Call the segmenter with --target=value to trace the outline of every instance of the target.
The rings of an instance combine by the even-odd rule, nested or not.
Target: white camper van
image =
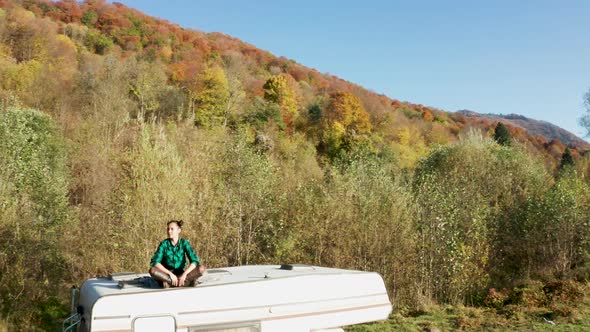
[[[198,286],[162,289],[146,274],[120,274],[105,278],[88,279],[81,287],[78,300],[73,299],[73,307],[77,307],[77,312],[64,321],[64,330],[91,331],[160,331],[165,332],[220,331],[243,332],[290,331],[342,331],[342,326],[387,319],[392,309],[383,280],[378,273],[338,269],[304,265],[278,265],[274,266],[244,266],[213,269],[200,278]]]

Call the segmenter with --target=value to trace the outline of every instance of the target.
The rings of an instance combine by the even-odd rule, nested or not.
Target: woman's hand
[[[183,273],[178,280],[178,285],[179,287],[184,286],[184,284],[186,279],[186,275],[187,274]]]
[[[170,277],[172,286],[178,286],[178,282],[179,282],[178,278],[174,273],[170,273],[169,275]]]

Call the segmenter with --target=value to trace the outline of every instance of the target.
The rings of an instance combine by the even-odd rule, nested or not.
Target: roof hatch
[[[284,270],[303,271],[310,271],[315,270],[315,267],[311,265],[301,264],[282,264],[279,269]]]

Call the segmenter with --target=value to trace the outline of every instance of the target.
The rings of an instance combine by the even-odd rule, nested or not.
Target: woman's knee
[[[151,267],[149,270],[149,274],[152,276],[157,273],[158,270],[159,272],[159,269],[155,267]]]

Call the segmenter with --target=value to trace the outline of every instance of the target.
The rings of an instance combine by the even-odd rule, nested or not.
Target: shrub
[[[521,305],[528,307],[539,307],[545,305],[547,300],[546,294],[543,290],[543,284],[539,281],[530,281],[526,283],[518,286],[517,286],[512,289],[510,293],[510,297],[508,303],[512,304]]]
[[[499,308],[503,307],[509,297],[507,293],[509,292],[505,289],[500,290],[502,291],[498,291],[494,288],[490,288],[487,295],[484,300],[484,304],[489,307],[498,309]]]
[[[476,294],[496,278],[503,276],[503,253],[515,243],[505,232],[508,211],[518,210],[531,196],[542,190],[548,176],[536,162],[518,148],[503,147],[475,132],[455,144],[435,149],[418,165],[414,182],[414,191],[419,210],[417,227],[424,291],[440,301],[461,302]]]
[[[66,158],[63,142],[51,118],[47,115],[36,110],[11,107],[5,112],[0,113],[0,258],[0,287],[0,317],[7,317],[9,326],[14,323],[17,329],[27,329],[32,324],[38,324],[46,318],[47,311],[31,311],[30,307],[49,300],[60,292],[61,281],[65,279],[62,241],[70,216],[67,195],[69,178],[66,167]],[[50,310],[59,311],[59,303]],[[45,321],[49,326],[53,323]]]

